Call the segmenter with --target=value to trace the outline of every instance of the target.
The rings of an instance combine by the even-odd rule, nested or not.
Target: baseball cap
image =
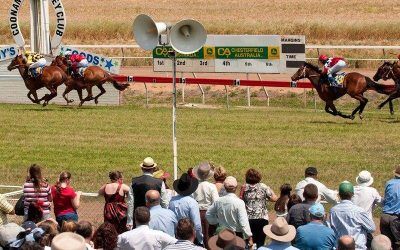
[[[354,188],[352,184],[349,181],[346,181],[342,182],[339,186],[339,194],[349,192],[354,193]]]
[[[325,213],[325,211],[323,205],[319,203],[316,203],[309,208],[309,212],[314,216],[320,218],[324,217]]]
[[[238,184],[236,178],[232,176],[228,176],[225,180],[224,183],[224,187],[227,188],[233,188],[237,187]]]

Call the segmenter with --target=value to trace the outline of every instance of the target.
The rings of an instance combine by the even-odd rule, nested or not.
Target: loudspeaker
[[[150,16],[143,14],[139,14],[135,19],[133,25],[133,33],[136,41],[138,45],[142,48],[146,50],[153,50],[158,44],[160,35],[166,32],[169,27],[168,24],[161,22],[155,22]]]
[[[170,31],[170,44],[174,50],[182,54],[190,54],[195,52],[199,50],[205,43],[207,38],[207,34],[205,29],[202,24],[197,21],[190,19],[185,19],[187,20],[182,20],[175,24]]]

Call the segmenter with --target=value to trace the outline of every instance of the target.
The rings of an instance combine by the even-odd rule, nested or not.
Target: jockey
[[[342,87],[342,85],[337,83],[333,75],[341,70],[347,66],[346,63],[343,58],[338,57],[328,58],[328,56],[324,55],[320,55],[319,58],[319,62],[320,62],[324,65],[323,72],[323,73],[328,75],[327,76],[330,86],[337,87]]]
[[[88,62],[85,56],[81,54],[72,54],[71,51],[64,52],[67,59],[70,63],[72,70],[73,74],[77,76],[82,76],[82,75],[79,71],[80,68],[84,68],[88,67]]]
[[[47,62],[43,55],[27,50],[24,53],[25,59],[26,57],[28,69],[31,74],[32,77],[37,77],[36,70],[37,68],[41,67],[41,68],[45,67]]]

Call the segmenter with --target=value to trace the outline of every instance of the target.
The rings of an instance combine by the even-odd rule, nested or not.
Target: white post
[[[39,1],[35,0],[30,0],[30,17],[31,23],[30,30],[31,35],[30,37],[31,51],[38,52],[39,52],[39,32],[38,32],[40,27],[38,26],[40,25],[39,22],[38,18],[39,16]]]
[[[31,32],[31,51],[38,52],[44,54],[50,54],[50,42],[49,19],[49,13],[48,0],[30,0],[30,4],[31,26],[30,28]]]
[[[48,0],[41,0],[41,31],[40,29],[41,36],[40,53],[45,54],[49,54],[51,53],[50,42],[49,17],[49,9]]]
[[[178,172],[177,153],[177,147],[176,128],[176,52],[174,51],[170,51],[170,56],[172,57],[173,71],[173,106],[172,115],[173,135],[172,133],[173,141],[173,158],[174,176],[174,180],[178,179]]]

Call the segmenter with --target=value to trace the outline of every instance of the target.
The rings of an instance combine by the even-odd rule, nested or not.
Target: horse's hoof
[[[359,114],[359,118],[362,120],[363,119],[363,115],[361,114]]]
[[[354,120],[355,118],[354,114],[353,116],[352,114],[349,118],[349,119]]]
[[[72,99],[67,102],[70,103],[74,102],[74,99]]]
[[[393,116],[394,115],[394,111],[391,111],[390,114],[391,115]]]
[[[98,99],[96,97],[94,100],[95,104],[98,104]]]

